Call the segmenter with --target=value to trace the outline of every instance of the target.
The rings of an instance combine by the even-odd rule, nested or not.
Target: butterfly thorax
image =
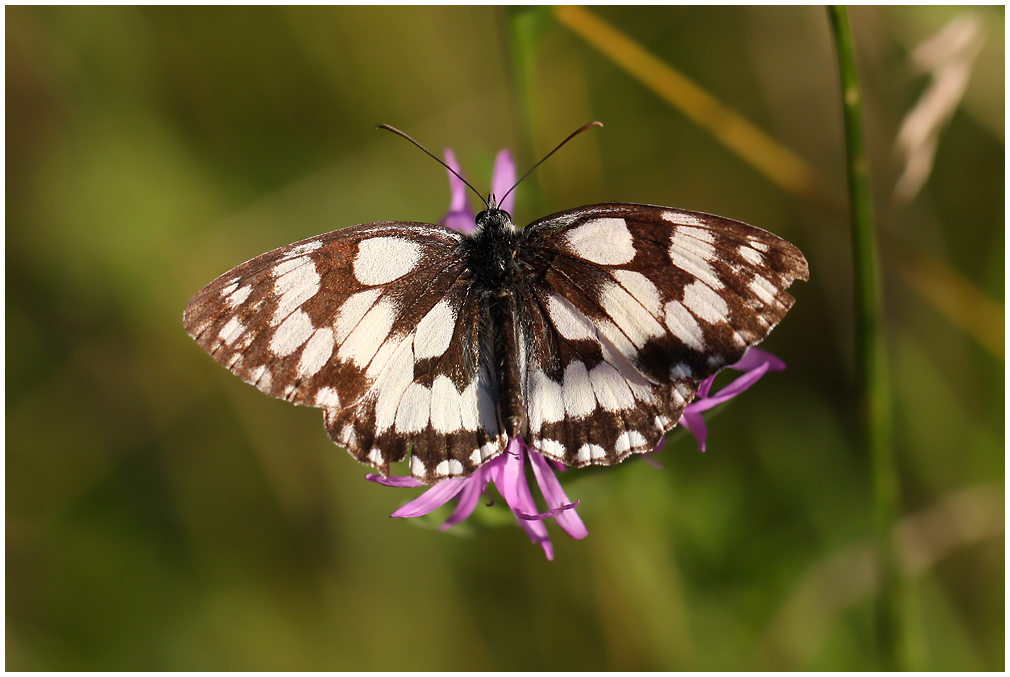
[[[494,293],[506,290],[511,284],[519,279],[519,272],[515,258],[519,241],[519,230],[513,223],[509,214],[503,210],[497,209],[492,205],[489,209],[481,212],[476,218],[476,227],[469,239],[465,241],[468,268],[475,282],[480,285],[482,291]]]

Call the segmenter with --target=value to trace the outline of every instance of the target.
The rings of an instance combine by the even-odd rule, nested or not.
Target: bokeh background
[[[789,186],[773,177],[579,31],[581,13],[488,8],[6,8],[6,669],[865,669],[878,665],[873,618],[875,576],[869,461],[859,442],[853,350],[852,283],[837,72],[826,13],[816,8],[593,8],[592,14],[770,136],[772,145],[756,149],[757,163],[787,148],[814,181]],[[438,221],[449,205],[446,172],[400,139],[372,129],[380,121],[403,128],[435,151],[452,146],[474,184],[486,191],[495,152],[511,147],[522,171],[574,128],[594,118],[606,124],[571,143],[518,190],[517,222],[595,201],[637,201],[707,211],[759,225],[797,243],[810,259],[811,282],[794,284],[795,308],[764,345],[790,364],[711,417],[707,453],[686,435],[672,435],[658,469],[640,461],[562,477],[591,535],[574,542],[550,523],[558,557],[550,563],[513,522],[481,507],[482,517],[443,535],[425,520],[390,520],[388,514],[418,493],[364,482],[365,470],[326,437],[318,412],[269,399],[216,364],[185,335],[180,316],[190,296],[222,272],[269,249],[355,223],[390,219]],[[883,265],[902,508],[894,536],[907,591],[903,616],[909,666],[924,669],[1004,669],[1004,18],[1003,9],[907,8],[853,10]]]

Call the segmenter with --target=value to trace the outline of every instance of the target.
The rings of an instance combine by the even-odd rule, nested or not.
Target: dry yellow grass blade
[[[812,168],[801,158],[624,34],[583,7],[561,6],[553,10],[556,19],[584,39],[640,82],[684,114],[777,185],[790,193],[811,198],[824,198],[826,193],[818,188],[823,185]],[[1004,359],[1004,308],[942,261],[922,252],[908,254],[909,246],[885,241],[883,250],[890,263],[897,261],[897,271],[902,280],[952,322],[1000,360]]]
[[[554,15],[562,23],[582,37],[641,82],[700,126],[706,129],[721,142],[782,188],[792,193],[810,195],[814,193],[816,179],[813,171],[806,162],[674,69],[644,49],[634,41],[587,10],[576,6],[562,6],[554,8]]]
[[[898,247],[890,247],[883,250],[897,260],[897,271],[904,282],[954,324],[965,331],[997,358],[1005,361],[1005,308],[992,299],[965,278],[938,259],[923,253],[893,256]]]

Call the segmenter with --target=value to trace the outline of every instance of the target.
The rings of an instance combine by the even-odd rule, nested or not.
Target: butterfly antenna
[[[429,151],[417,141],[405,133],[389,125],[383,124],[379,124],[375,128],[386,130],[398,135],[409,141],[448,170],[474,192],[481,201],[488,207],[490,206],[485,198],[468,182],[457,172],[451,167]]]
[[[593,127],[603,127],[602,123],[598,121],[594,121],[585,125],[572,133],[549,153],[538,162],[511,187],[500,200],[499,204],[503,203],[505,199],[520,183],[557,151],[576,136],[588,130]]]

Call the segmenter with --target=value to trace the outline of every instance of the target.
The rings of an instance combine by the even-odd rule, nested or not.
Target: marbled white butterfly
[[[426,483],[468,475],[504,451],[508,439],[520,435],[529,447],[566,466],[610,465],[653,449],[693,398],[700,381],[740,359],[747,348],[762,341],[795,302],[785,291],[795,279],[808,280],[808,265],[798,248],[767,231],[717,216],[659,206],[621,203],[591,205],[551,215],[519,229],[492,196],[470,236],[431,223],[372,222],[321,235],[263,254],[222,275],[194,296],[184,312],[185,329],[217,361],[270,396],[322,409],[328,435],[356,458],[387,476],[391,464],[408,458],[411,475]]]

